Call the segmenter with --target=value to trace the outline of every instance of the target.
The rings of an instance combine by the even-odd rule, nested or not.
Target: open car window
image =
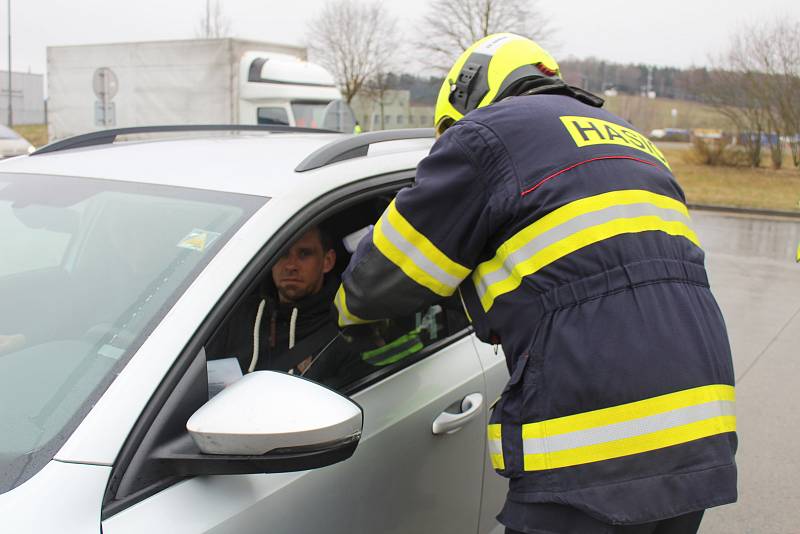
[[[438,303],[407,317],[387,319],[374,323],[348,328],[332,343],[320,351],[314,362],[305,373],[306,377],[346,393],[353,393],[402,369],[429,355],[464,334],[469,324],[457,296]]]
[[[394,196],[393,192],[372,196],[316,224],[325,230],[336,253],[336,267],[326,276],[323,288],[311,313],[318,315],[308,323],[308,307],[300,306],[295,325],[291,327],[290,308],[276,306],[277,296],[270,272],[271,265],[265,267],[260,278],[252,289],[242,297],[205,347],[209,361],[210,395],[249,371],[265,369],[296,373],[347,394],[360,390],[429,355],[468,332],[469,323],[458,294],[408,316],[388,319],[340,331],[337,327],[333,299],[341,275],[350,260],[350,251],[354,250],[353,236],[360,237],[381,214]],[[288,330],[292,330],[294,349],[287,348]]]

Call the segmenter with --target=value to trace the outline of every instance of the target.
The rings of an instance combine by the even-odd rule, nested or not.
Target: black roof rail
[[[34,151],[31,156],[78,148],[110,144],[116,140],[117,136],[139,134],[174,132],[230,131],[294,132],[305,133],[342,133],[336,131],[321,129],[294,127],[286,125],[269,125],[235,124],[230,125],[218,124],[208,124],[204,125],[169,125],[130,127],[96,131],[71,137],[48,144]]]
[[[390,141],[431,138],[435,136],[433,128],[417,128],[415,129],[404,129],[369,132],[348,137],[334,141],[318,149],[305,158],[295,169],[296,172],[302,172],[323,167],[330,164],[367,155],[370,145],[377,143]]]

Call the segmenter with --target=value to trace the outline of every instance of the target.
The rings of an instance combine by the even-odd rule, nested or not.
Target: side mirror
[[[155,458],[168,464],[175,473],[186,475],[229,474],[284,472],[312,469],[333,464],[349,458],[355,450],[363,428],[363,412],[357,404],[333,391],[303,378],[273,371],[261,371],[248,374],[216,395],[193,414],[186,424],[187,433],[156,450]]]

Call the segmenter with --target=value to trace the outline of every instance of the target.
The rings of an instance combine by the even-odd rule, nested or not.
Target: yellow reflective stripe
[[[727,432],[732,432],[736,430],[736,421],[735,416],[721,416],[696,422],[643,435],[567,450],[548,453],[524,455],[524,470],[529,471],[551,469],[572,466],[616,458],[651,451]]]
[[[454,278],[462,280],[470,273],[469,269],[452,260],[442,252],[425,236],[414,228],[399,212],[396,207],[394,199],[387,208],[387,216],[393,227],[399,231],[405,239],[420,251],[428,259]]]
[[[499,470],[505,470],[505,465],[502,450],[502,426],[499,424],[490,424],[488,427],[489,451],[491,462],[494,469]]]
[[[373,242],[377,249],[388,259],[402,270],[408,277],[437,294],[446,297],[452,295],[458,285],[469,273],[469,269],[451,260],[420,233],[397,211],[393,201],[376,224],[373,233]],[[422,256],[416,262],[411,251],[404,251],[398,245],[388,234],[390,230],[383,227],[387,223],[404,241],[403,245],[410,247]],[[420,263],[430,262],[430,267],[426,269]],[[437,276],[436,269],[440,269],[442,273]]]
[[[489,273],[500,269],[508,256],[542,234],[578,216],[615,205],[620,205],[642,203],[649,203],[661,208],[675,210],[689,218],[688,210],[683,203],[665,196],[642,190],[625,190],[605,193],[577,200],[558,208],[517,233],[501,245],[493,258],[478,265],[474,272],[474,277],[479,278]]]
[[[735,387],[728,385],[709,385],[659,396],[635,402],[530,424],[523,425],[522,435],[523,439],[532,438],[540,438],[614,424],[714,401],[735,401]]]
[[[544,234],[578,217],[612,207],[636,204],[647,204],[661,209],[674,211],[689,220],[688,211],[683,203],[674,199],[643,190],[625,190],[605,193],[575,201],[553,211],[517,233],[499,247],[495,257],[478,265],[473,274],[473,281],[478,289],[483,278],[504,268],[511,273],[499,281],[489,285],[483,293],[479,290],[480,300],[485,311],[489,310],[497,297],[518,288],[523,277],[530,275],[553,262],[583,247],[621,234],[649,231],[662,231],[671,235],[683,236],[699,246],[699,241],[695,233],[685,224],[679,221],[666,221],[655,215],[616,219],[578,231],[566,238],[546,247],[527,259],[514,265],[506,265],[510,256]]]
[[[384,235],[382,226],[385,220],[381,219],[376,224],[373,231],[373,242],[377,249],[389,260],[396,265],[410,278],[419,284],[429,289],[438,295],[446,297],[451,295],[455,289],[443,284],[439,281],[420,268],[401,251]]]
[[[578,465],[646,452],[736,430],[736,420],[733,410],[735,399],[735,387],[727,385],[709,385],[659,396],[626,404],[524,425],[522,431],[525,470],[539,470]]]
[[[345,294],[344,285],[340,285],[334,300],[335,305],[338,311],[338,326],[343,327],[358,324],[362,324],[372,322],[368,320],[362,319],[351,313],[347,307]]]
[[[661,231],[674,236],[683,236],[699,246],[699,242],[694,232],[684,224],[679,222],[668,222],[653,216],[645,216],[632,219],[621,219],[586,229],[571,236],[546,249],[525,261],[516,265],[510,277],[489,287],[486,293],[481,299],[484,310],[488,311],[497,297],[514,290],[520,285],[523,277],[534,273],[553,262],[569,254],[587,246],[621,234],[649,231]]]

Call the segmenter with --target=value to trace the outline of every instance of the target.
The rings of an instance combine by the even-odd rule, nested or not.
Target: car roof
[[[370,145],[368,155],[330,164],[305,172],[295,172],[296,167],[315,151],[333,142],[348,139],[350,135],[333,133],[255,132],[219,133],[206,132],[200,135],[154,138],[57,151],[14,158],[0,162],[0,172],[73,176],[168,185],[274,197],[306,187],[311,187],[326,179],[340,182],[343,177],[356,178],[415,168],[417,163],[430,149],[433,139],[410,139]]]

